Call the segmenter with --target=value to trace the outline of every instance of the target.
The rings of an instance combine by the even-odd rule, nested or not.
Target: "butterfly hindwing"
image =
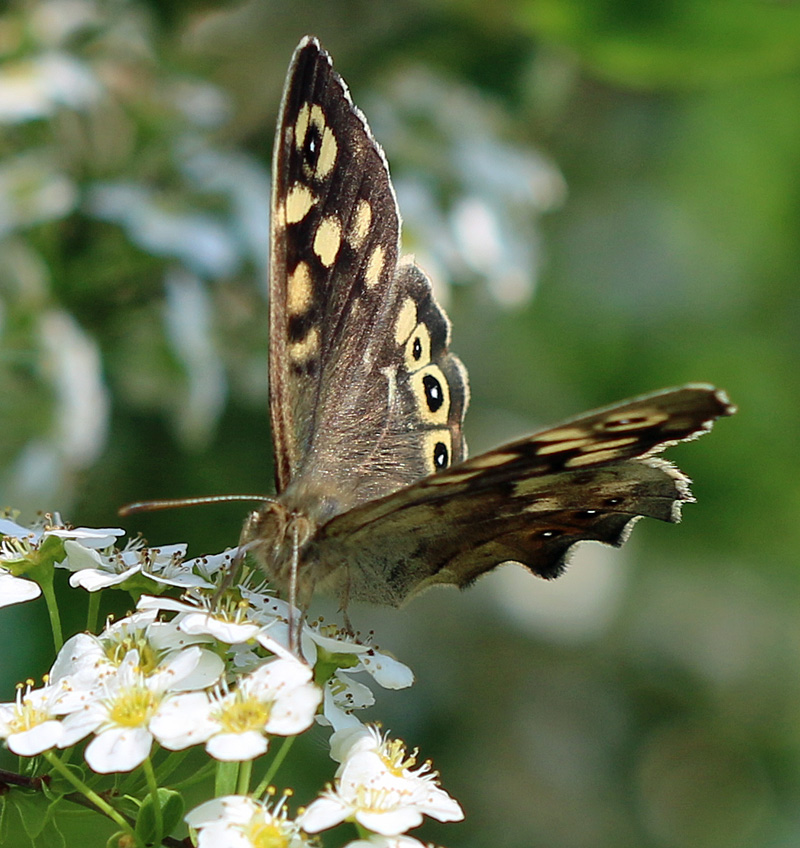
[[[275,142],[271,263],[270,394],[278,492],[293,484],[307,502],[318,481],[337,480],[334,512],[382,496],[464,457],[461,429],[467,394],[466,372],[449,350],[449,322],[434,298],[428,277],[411,262],[398,263],[400,219],[385,157],[327,55],[314,39],[303,39],[292,59]]]
[[[654,455],[673,443],[690,439],[708,430],[715,419],[734,411],[722,393],[706,385],[692,385],[647,396],[588,414],[481,455],[394,494],[333,519],[320,530],[318,553],[329,563],[340,561],[339,591],[351,598],[400,604],[429,585],[439,583],[467,585],[479,575],[505,561],[518,561],[540,576],[550,578],[562,572],[568,550],[578,541],[593,540],[616,545],[622,544],[633,522],[643,516],[678,522],[681,504],[692,500],[685,474]]]

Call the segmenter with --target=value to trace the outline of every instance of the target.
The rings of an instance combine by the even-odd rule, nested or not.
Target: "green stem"
[[[97,809],[117,824],[134,842],[140,848],[145,848],[144,844],[137,835],[131,825],[118,811],[87,785],[71,770],[61,762],[60,758],[52,751],[47,751],[42,754],[54,769],[60,774],[81,794],[91,801]]]
[[[183,791],[184,789],[203,781],[207,779],[216,767],[216,762],[211,760],[191,775],[183,780],[172,784],[172,788],[178,791]]]
[[[151,758],[148,756],[142,763],[152,801],[154,812],[156,832],[155,845],[160,844],[163,836],[163,813],[161,807],[158,790],[158,785],[152,763]]]
[[[97,629],[97,623],[99,612],[101,592],[99,591],[89,593],[89,599],[87,615],[87,623],[86,630],[90,633],[95,633]]]
[[[167,756],[165,760],[158,765],[156,769],[157,777],[160,784],[164,785],[168,779],[174,772],[192,752],[189,747],[183,750],[172,752]]]
[[[47,580],[43,580],[39,583],[47,606],[55,648],[55,652],[58,653],[63,645],[63,634],[61,624],[60,616],[52,579]]]
[[[239,763],[235,762],[218,761],[216,765],[215,784],[215,797],[219,797],[235,793],[238,781]]]
[[[241,761],[239,765],[239,771],[237,787],[237,794],[242,795],[247,795],[249,791],[252,771],[252,760]]]
[[[271,783],[284,760],[288,754],[295,740],[296,736],[285,737],[281,747],[275,756],[267,772],[257,788],[253,797],[260,798]]]

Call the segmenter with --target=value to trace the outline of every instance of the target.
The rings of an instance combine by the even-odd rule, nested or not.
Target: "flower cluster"
[[[59,650],[43,686],[35,689],[31,681],[19,687],[14,701],[0,705],[0,736],[15,755],[42,758],[94,801],[57,753],[84,742],[83,759],[96,775],[145,770],[158,814],[150,836],[166,835],[171,825],[152,759],[154,750],[179,751],[200,745],[217,765],[216,797],[195,808],[184,818],[199,845],[303,847],[317,833],[350,821],[360,834],[350,848],[411,848],[422,844],[405,833],[421,823],[425,815],[447,822],[464,817],[458,804],[440,787],[429,763],[417,764],[404,745],[361,723],[354,713],[375,703],[371,688],[354,677],[360,672],[385,689],[403,688],[414,682],[410,669],[392,657],[335,628],[301,620],[301,613],[247,578],[245,558],[236,551],[190,560],[183,545],[148,549],[141,541],[117,548],[122,531],[114,529],[68,528],[56,516],[28,529],[7,518],[0,520],[0,606],[27,600],[42,591],[49,605],[53,600],[52,579],[56,567],[71,571],[69,583],[97,598],[103,589],[127,590],[136,603],[136,611],[108,624],[97,634],[79,632],[62,644],[60,632],[54,634]],[[269,752],[275,736],[290,740],[316,724],[332,728],[331,757],[339,764],[332,783],[293,820],[287,811],[289,792],[276,802],[266,797],[275,792],[265,778],[254,792],[250,789],[251,764]],[[135,830],[120,812],[101,799],[94,802],[136,839],[141,829],[137,818]],[[281,747],[266,774],[271,781],[284,753]],[[238,583],[225,578],[231,567],[239,573]]]

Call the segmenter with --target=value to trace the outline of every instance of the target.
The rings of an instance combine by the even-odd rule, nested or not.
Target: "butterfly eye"
[[[449,458],[449,452],[446,445],[440,441],[434,445],[433,459],[435,468],[438,470],[444,469],[448,466]]]
[[[432,374],[426,374],[423,378],[423,385],[428,406],[431,412],[435,413],[440,409],[444,401],[444,397],[441,386],[438,380]]]

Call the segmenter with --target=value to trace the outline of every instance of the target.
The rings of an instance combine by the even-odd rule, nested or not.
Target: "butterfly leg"
[[[347,611],[349,604],[350,591],[351,585],[349,568],[347,570],[347,576],[343,583],[341,590],[340,601],[340,611],[342,615],[345,631],[349,637],[355,637],[355,632]]]
[[[297,605],[299,556],[300,544],[300,533],[298,522],[294,521],[292,525],[292,555],[289,579],[289,647],[291,652],[299,657],[300,640],[303,616],[299,612]]]

